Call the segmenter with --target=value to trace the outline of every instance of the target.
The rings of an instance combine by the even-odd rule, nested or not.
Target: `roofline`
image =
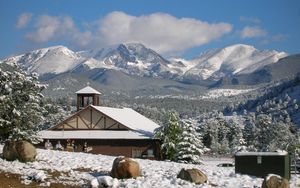
[[[99,110],[92,105],[90,105],[78,111],[74,114],[70,116],[64,120],[54,126],[49,128],[48,130],[52,130],[63,124],[67,121],[69,120],[80,113],[90,108],[92,108],[97,111],[101,113],[115,121],[121,125],[127,128],[128,130],[140,132],[137,130],[133,130],[135,129],[130,128],[122,123],[121,123],[105,113]],[[87,130],[94,130],[92,129],[84,129]],[[65,130],[64,128],[63,130]]]
[[[138,133],[138,131],[128,127],[129,126],[126,126],[122,123],[121,123],[115,119],[103,112],[97,109],[96,106],[92,105],[88,105],[90,106],[97,111],[107,116],[120,124],[132,131],[137,131]]]
[[[100,95],[103,94],[90,86],[87,86],[75,92],[75,94],[96,94]],[[88,87],[94,90],[96,92],[88,93],[81,93],[80,91],[86,88]]]
[[[88,106],[82,109],[71,115],[65,119],[54,126],[49,128],[48,130],[52,130],[56,128],[64,123],[69,120],[74,116],[82,112],[83,111],[87,110],[91,105]]]

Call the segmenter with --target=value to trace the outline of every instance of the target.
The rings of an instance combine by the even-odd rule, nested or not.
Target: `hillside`
[[[267,114],[277,121],[284,121],[289,120],[299,127],[300,127],[300,112],[299,108],[300,102],[300,73],[294,79],[283,81],[275,84],[271,84],[267,87],[261,88],[257,91],[255,95],[250,98],[245,97],[242,101],[236,104],[233,104],[225,109],[225,113],[228,114],[230,112],[236,112],[240,114],[244,114],[244,111],[251,112],[258,114]],[[251,93],[247,94],[251,96]]]

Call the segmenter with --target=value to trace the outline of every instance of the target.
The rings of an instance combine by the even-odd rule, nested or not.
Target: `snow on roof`
[[[288,154],[289,153],[285,151],[282,151],[278,152],[238,152],[234,155],[237,156],[283,156]]]
[[[123,131],[118,131],[112,130],[114,131],[108,130],[85,130],[65,131],[58,131],[46,130],[44,131],[40,131],[38,134],[39,137],[45,139],[151,139],[151,136],[141,133],[133,131],[128,131],[122,130]]]
[[[89,86],[86,86],[86,87],[76,92],[76,94],[100,94],[98,95],[102,94],[98,91]]]
[[[92,106],[92,107],[122,124],[127,127],[133,130],[146,134],[151,134],[153,135],[155,129],[156,129],[160,126],[151,120],[130,108],[116,108],[97,106]]]

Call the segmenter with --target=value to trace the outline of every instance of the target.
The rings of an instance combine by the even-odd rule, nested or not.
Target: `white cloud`
[[[79,32],[72,18],[68,16],[59,17],[46,15],[42,15],[37,18],[35,25],[34,24],[35,31],[33,32],[28,33],[25,37],[30,41],[37,43],[42,43],[51,41],[56,40],[64,40],[73,44],[77,46],[77,47],[81,47],[86,45],[90,42],[91,38],[91,32],[88,31],[84,32]]]
[[[28,26],[26,25],[31,21],[32,15],[31,13],[24,13],[20,15],[17,20],[16,25],[15,23],[16,28],[20,29],[26,27],[24,26]]]
[[[232,25],[225,23],[215,23],[211,24],[199,20],[188,18],[182,18],[180,19],[164,13],[154,13],[154,14],[137,17],[126,14],[122,12],[112,12],[104,18],[99,26],[99,33],[105,40],[106,44],[111,44],[131,42],[139,42],[162,53],[167,52],[171,52],[182,51],[191,47],[200,46],[220,37],[232,30]]]
[[[239,20],[242,22],[246,22],[256,24],[260,24],[261,22],[261,20],[256,17],[252,17],[240,16]]]
[[[289,37],[287,35],[279,34],[271,36],[270,36],[261,41],[260,44],[265,45],[275,42],[280,42],[285,40]]]
[[[238,33],[240,33],[240,37],[243,38],[249,38],[262,37],[267,35],[267,31],[259,27],[255,26],[254,27],[246,26],[243,30]]]
[[[142,43],[151,48],[161,53],[171,53],[183,51],[187,49],[208,43],[232,31],[232,25],[227,23],[208,23],[203,21],[190,18],[177,18],[168,14],[162,13],[156,13],[148,15],[138,16],[129,15],[123,12],[111,12],[103,18],[96,21],[84,24],[87,26],[83,32],[79,31],[71,17],[58,17],[46,15],[40,16],[38,17],[34,27],[35,31],[27,34],[26,38],[31,41],[38,43],[48,42],[54,40],[65,40],[72,44],[78,48],[97,48],[115,44],[133,42]]]

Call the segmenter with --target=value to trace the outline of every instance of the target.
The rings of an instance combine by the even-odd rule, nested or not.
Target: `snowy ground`
[[[213,90],[209,90],[208,93],[203,96],[202,95],[202,99],[216,99],[220,97],[226,97],[235,96],[241,94],[247,93],[253,90],[254,89],[211,89]]]
[[[113,161],[116,158],[110,156],[79,153],[62,152],[50,150],[42,150],[38,149],[37,161],[30,163],[21,163],[17,161],[9,162],[0,158],[0,171],[3,171],[22,175],[22,180],[25,185],[31,183],[30,177],[36,177],[36,179],[45,180],[40,185],[51,185],[51,183],[63,183],[73,185],[79,185],[86,188],[90,181],[96,177],[100,176],[107,175],[111,169]],[[171,162],[145,160],[137,159],[141,167],[142,173],[143,176],[136,179],[120,180],[119,183],[120,187],[141,187],[145,188],[152,187],[162,187],[166,188],[171,187],[183,187],[187,188],[192,187],[213,187],[210,185],[196,185],[176,178],[177,175],[182,168],[197,168],[204,172],[207,175],[210,182],[217,185],[217,187],[236,188],[252,188],[261,186],[263,179],[234,173],[234,167],[217,167],[217,164],[224,162],[232,162],[232,159],[203,158],[204,165],[197,165],[183,164]],[[298,175],[297,177],[293,176],[291,180],[291,187],[300,187],[300,176]],[[0,146],[0,153],[2,153],[2,146]]]

